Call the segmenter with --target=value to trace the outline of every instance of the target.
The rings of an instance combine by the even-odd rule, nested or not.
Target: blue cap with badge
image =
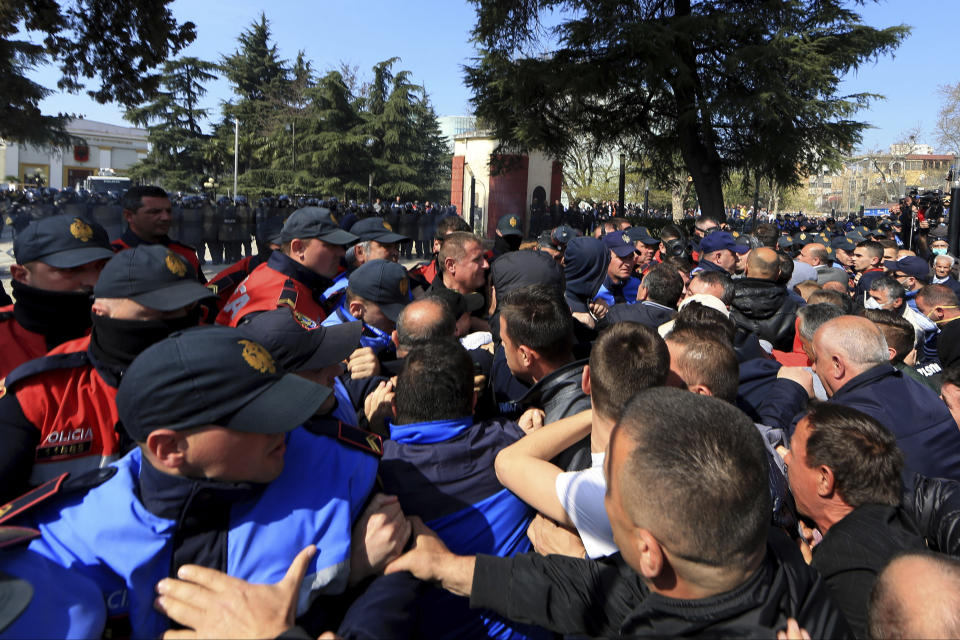
[[[353,234],[341,229],[333,213],[328,208],[308,206],[296,210],[286,220],[281,231],[281,238],[283,242],[289,242],[295,239],[305,239],[316,238],[328,243],[336,245],[348,245],[359,239]]]
[[[26,228],[19,232],[14,240],[14,254],[18,264],[26,264],[30,262],[38,261],[57,268],[73,268],[98,260],[110,258],[114,255],[106,230],[96,222],[87,221],[75,216],[57,215],[33,221]]]
[[[99,298],[128,298],[146,307],[161,311],[173,311],[203,299],[216,297],[213,291],[197,282],[195,272],[186,260],[163,245],[149,245],[143,244],[116,254],[107,262],[94,287],[94,297]]]
[[[395,322],[403,308],[410,302],[409,287],[409,278],[405,269],[397,263],[380,259],[365,262],[349,276],[348,285],[348,290],[361,298],[377,304],[385,316]]]

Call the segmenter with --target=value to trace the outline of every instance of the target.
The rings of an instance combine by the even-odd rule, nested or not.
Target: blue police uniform
[[[391,439],[384,442],[384,451],[380,471],[385,491],[398,495],[405,514],[420,516],[454,553],[468,555],[481,553],[508,556],[528,551],[531,546],[525,533],[534,511],[499,483],[494,470],[494,461],[498,452],[524,435],[516,423],[496,420],[475,424],[472,417],[390,426]],[[512,622],[488,612],[469,611],[467,600],[438,589],[432,589],[422,596],[419,605],[427,612],[420,622],[422,637],[438,638],[546,638],[551,635],[545,630]]]
[[[608,274],[598,292],[595,299],[602,299],[611,307],[618,303],[635,304],[637,301],[637,291],[641,283],[639,278],[632,276],[618,284],[614,283]]]
[[[97,636],[103,631],[92,627],[104,616],[128,617],[133,637],[159,637],[169,626],[169,621],[153,607],[156,583],[187,562],[197,562],[254,583],[272,583],[281,580],[294,556],[305,546],[316,543],[318,550],[301,588],[297,613],[305,612],[312,593],[339,593],[346,587],[349,573],[351,529],[372,490],[376,472],[377,458],[357,449],[349,448],[301,427],[289,433],[283,473],[268,485],[218,483],[167,475],[142,462],[140,449],[135,449],[115,464],[117,474],[85,494],[37,509],[34,519],[42,535],[10,560],[10,566],[30,566],[47,559],[96,585],[96,606],[86,603],[83,620],[73,614],[52,637]],[[220,527],[198,531],[197,518],[207,523],[210,513],[222,513]],[[323,470],[320,484],[305,481],[317,477],[317,470]]]
[[[372,348],[374,352],[378,354],[382,351],[395,349],[391,334],[385,332],[364,322],[359,346]],[[320,324],[323,326],[329,326],[338,325],[347,322],[354,322],[359,321],[342,304]]]

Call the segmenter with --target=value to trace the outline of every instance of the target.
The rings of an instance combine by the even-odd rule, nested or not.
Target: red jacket
[[[235,327],[246,314],[271,310],[286,305],[317,323],[323,322],[329,312],[321,305],[321,297],[332,282],[301,265],[279,251],[275,251],[265,263],[258,266],[236,289],[224,305],[215,322],[219,324]]]
[[[17,322],[13,314],[13,305],[0,307],[0,381],[18,366],[32,359],[41,357],[47,353],[47,343],[44,335],[27,330]]]
[[[26,420],[39,431],[39,443],[35,451],[30,483],[35,486],[66,471],[76,473],[104,466],[121,456],[120,443],[115,427],[119,419],[115,401],[117,389],[105,380],[95,367],[88,353],[90,340],[88,336],[63,343],[48,354],[17,369],[6,381],[6,392],[14,395]]]

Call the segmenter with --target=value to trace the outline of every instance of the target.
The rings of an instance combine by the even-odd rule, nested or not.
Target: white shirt
[[[604,503],[606,488],[603,466],[605,453],[591,453],[592,466],[587,470],[560,473],[557,477],[555,485],[558,498],[570,518],[576,527],[583,543],[588,557],[592,559],[606,556],[615,553],[619,550],[613,540],[613,534]]]

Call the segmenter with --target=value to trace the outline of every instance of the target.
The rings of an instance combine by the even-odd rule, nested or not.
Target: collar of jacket
[[[128,226],[121,237],[122,242],[131,248],[133,248],[142,244],[146,245],[149,244],[160,244],[164,246],[168,246],[172,240],[168,236],[164,236],[156,243],[148,243],[131,230],[133,229]]]
[[[391,423],[389,425],[391,439],[402,444],[433,444],[453,439],[471,427],[474,423],[473,415],[463,418],[396,425]]]
[[[852,378],[837,391],[830,400],[835,400],[844,394],[873,383],[890,376],[902,377],[901,373],[888,363],[884,363],[871,368]]]
[[[548,403],[555,394],[574,382],[579,386],[581,380],[583,367],[589,362],[588,358],[572,362],[557,369],[537,382],[520,398],[513,402],[520,404],[536,406],[542,408]]]
[[[148,511],[156,516],[178,522],[194,508],[202,509],[209,508],[211,502],[228,504],[249,498],[261,490],[265,485],[246,483],[232,483],[184,477],[167,474],[157,469],[148,461],[141,457],[138,489],[141,502]]]
[[[267,266],[303,284],[319,295],[332,285],[332,281],[321,275],[305,267],[280,251],[274,251],[267,261]]]

